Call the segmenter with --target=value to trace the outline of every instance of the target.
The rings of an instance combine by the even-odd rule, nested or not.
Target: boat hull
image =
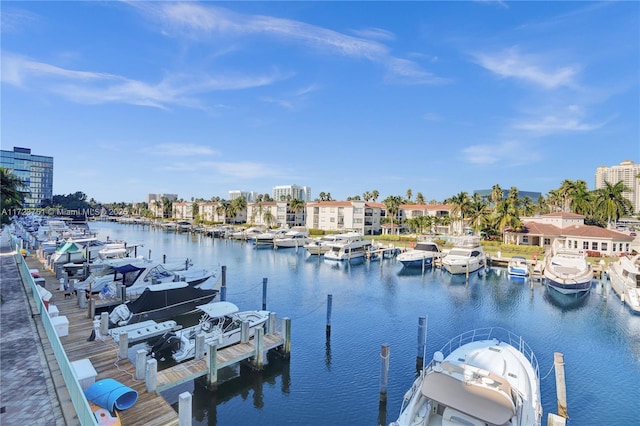
[[[635,314],[640,314],[640,288],[634,286],[633,283],[624,280],[621,269],[618,265],[611,264],[607,271],[611,283],[611,287],[624,304],[625,303]]]
[[[423,268],[421,267],[429,268],[433,266],[433,257],[425,257],[423,258],[404,259],[398,258],[398,259],[404,267],[409,268]]]
[[[476,259],[468,262],[449,262],[443,261],[443,266],[449,273],[454,274],[462,274],[471,273],[476,271],[480,269],[484,266],[484,262],[480,259]]]
[[[578,281],[566,282],[565,280],[555,279],[547,277],[547,285],[551,288],[563,294],[571,294],[575,293],[586,292],[590,290],[591,286],[591,279],[586,280],[582,281]]]

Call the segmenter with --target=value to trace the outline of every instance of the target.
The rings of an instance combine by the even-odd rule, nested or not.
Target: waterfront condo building
[[[599,166],[596,171],[595,178],[595,188],[598,189],[605,187],[605,181],[613,185],[621,181],[627,187],[631,190],[623,192],[623,196],[631,201],[635,213],[640,212],[640,177],[640,165],[628,160],[624,160],[619,165],[610,167],[604,166]]]
[[[275,186],[273,189],[273,200],[278,201],[287,201],[289,200],[298,199],[308,203],[311,199],[311,191],[310,187],[304,186],[300,186],[293,184],[295,185],[289,185]]]
[[[28,208],[34,208],[41,207],[43,200],[52,200],[53,194],[53,157],[33,154],[29,148],[14,147],[12,151],[4,150],[0,150],[0,165],[6,169],[11,171],[20,179],[25,183],[25,189],[28,193],[23,201],[23,207]]]

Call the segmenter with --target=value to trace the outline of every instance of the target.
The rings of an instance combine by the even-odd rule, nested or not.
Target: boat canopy
[[[145,269],[145,267],[139,267],[132,264],[125,264],[127,265],[118,266],[114,268],[116,272],[123,274],[130,272],[136,271],[140,271]]]
[[[484,377],[482,384],[473,384],[455,377],[444,371],[433,371],[425,376],[421,390],[422,394],[427,398],[487,423],[495,425],[503,425],[510,421],[516,413],[513,401],[509,397],[511,390],[509,385],[503,378],[491,373]],[[442,368],[446,371],[448,363],[443,363]]]
[[[238,312],[239,308],[234,304],[230,302],[222,301],[220,302],[215,302],[197,306],[197,308],[213,318],[217,318],[232,314]]]
[[[83,250],[84,249],[76,244],[77,243],[71,242],[67,242],[57,250],[55,250],[59,253],[74,253],[79,252]]]

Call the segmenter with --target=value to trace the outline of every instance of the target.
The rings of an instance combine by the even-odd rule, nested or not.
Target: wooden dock
[[[157,377],[157,391],[161,392],[179,384],[204,376],[208,373],[208,366],[205,358],[198,360],[190,360],[158,372]],[[217,351],[217,366],[218,370],[222,368],[230,366],[254,356],[255,352],[255,338],[246,343],[240,343]],[[282,336],[278,334],[266,334],[264,338],[263,350],[266,351],[280,347],[284,344],[284,340]]]
[[[158,392],[207,374],[208,370],[206,359],[188,361],[158,372],[156,378],[156,392],[146,392],[146,379],[136,380],[136,367],[129,359],[119,359],[119,345],[109,336],[101,336],[91,339],[94,328],[94,319],[89,317],[89,306],[83,308],[79,306],[77,297],[60,290],[60,283],[53,272],[46,270],[44,264],[34,256],[26,258],[29,269],[38,269],[41,277],[45,279],[45,288],[53,294],[51,302],[58,310],[60,316],[66,316],[68,320],[68,335],[59,337],[69,362],[85,359],[89,359],[97,374],[95,380],[111,378],[135,390],[138,394],[137,402],[130,408],[119,412],[122,424],[126,425],[165,426],[177,426],[179,422],[178,414],[174,409]],[[257,353],[252,339],[247,343],[242,343],[217,351],[217,370],[252,357]],[[268,334],[263,336],[263,344],[262,348],[264,352],[284,345],[284,340],[281,334]]]

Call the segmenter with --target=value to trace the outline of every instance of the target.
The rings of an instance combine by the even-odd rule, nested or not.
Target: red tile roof
[[[598,227],[597,226],[585,225],[569,226],[564,228],[560,228],[553,225],[534,222],[525,222],[523,225],[526,233],[533,235],[558,236],[562,235],[580,237],[607,239],[614,239],[620,241],[633,241],[634,238],[628,235],[615,231]]]

